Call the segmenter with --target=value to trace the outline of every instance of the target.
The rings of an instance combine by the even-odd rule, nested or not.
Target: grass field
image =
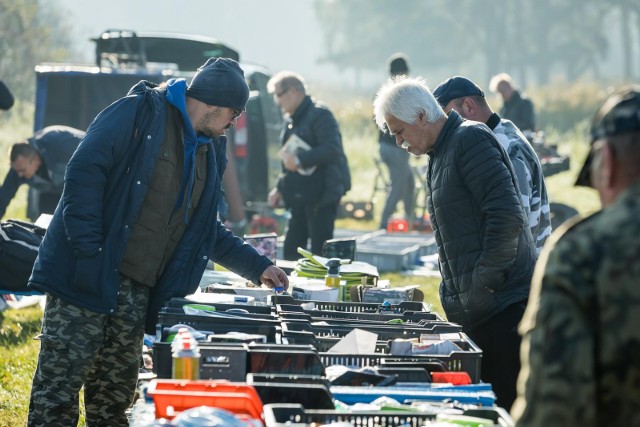
[[[10,427],[25,424],[28,405],[31,376],[35,367],[39,343],[31,338],[38,333],[42,314],[39,306],[17,310],[10,310],[0,313],[0,406],[0,427]],[[373,194],[373,180],[376,174],[373,158],[377,153],[376,133],[362,104],[356,103],[337,114],[342,126],[343,138],[353,176],[353,188],[346,198],[352,200],[371,200],[373,195],[375,199],[375,218],[379,218],[383,200],[382,194]],[[597,209],[599,204],[596,194],[593,190],[573,187],[573,183],[587,150],[584,126],[578,126],[571,132],[560,135],[550,135],[550,139],[559,144],[560,151],[571,155],[571,170],[548,178],[547,185],[551,200],[567,204],[584,213]],[[0,152],[6,153],[11,144],[31,134],[32,107],[17,105],[10,114],[0,118]],[[392,273],[382,275],[395,286],[418,285],[425,295],[425,301],[431,304],[434,311],[443,315],[437,292],[439,279],[429,278]],[[23,188],[9,207],[5,218],[25,218],[27,189]],[[351,219],[340,219],[336,225],[339,229],[375,230],[378,221],[362,221]],[[9,166],[8,159],[0,162],[0,176],[4,177]],[[422,160],[413,160],[418,166]],[[80,425],[84,426],[82,419]]]

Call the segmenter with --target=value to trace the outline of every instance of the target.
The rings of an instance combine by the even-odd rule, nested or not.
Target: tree
[[[402,51],[410,56],[412,64],[419,66],[436,66],[455,61],[471,49],[465,43],[461,43],[463,35],[451,30],[455,25],[458,18],[446,5],[445,0],[435,0],[427,2],[419,0],[406,0],[400,3],[377,0],[351,0],[347,1],[327,0],[315,0],[316,16],[324,30],[326,53],[320,57],[321,61],[334,63],[340,70],[351,69],[379,69],[381,64],[394,52]],[[443,37],[456,48],[452,50],[450,45],[440,43]]]
[[[597,63],[607,50],[608,45],[600,19],[604,6],[596,1],[577,3],[571,0],[459,0],[454,3],[442,0],[407,0],[400,2],[380,0],[315,0],[317,17],[325,35],[326,52],[320,60],[333,63],[341,69],[365,69],[378,68],[388,55],[399,50],[408,54],[415,66],[431,69],[446,67],[460,73],[468,71],[478,75],[477,69],[483,69],[486,78],[500,71],[506,71],[516,75],[523,84],[528,73],[535,75],[538,83],[546,84],[554,71],[560,69],[571,79],[597,68]],[[635,0],[608,0],[630,4]]]
[[[620,24],[620,33],[622,44],[623,62],[622,66],[624,79],[628,81],[632,81],[635,75],[634,68],[634,60],[637,60],[637,52],[640,48],[640,39],[636,39],[635,44],[633,38],[633,19],[637,23],[636,30],[637,35],[640,36],[640,4],[635,0],[606,0],[605,2],[613,12],[617,12]]]
[[[71,49],[70,28],[54,2],[42,0],[0,0],[0,77],[7,85],[17,99],[32,100],[35,92],[35,80],[34,69],[35,65],[42,62],[63,61],[71,58]]]

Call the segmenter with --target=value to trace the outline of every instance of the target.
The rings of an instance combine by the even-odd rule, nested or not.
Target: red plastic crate
[[[182,380],[154,380],[150,382],[147,392],[153,397],[156,413],[156,418],[173,418],[180,412],[194,407],[203,406],[215,407],[227,410],[237,415],[250,417],[262,421],[263,404],[257,392],[253,386],[221,380],[200,380],[196,381]]]

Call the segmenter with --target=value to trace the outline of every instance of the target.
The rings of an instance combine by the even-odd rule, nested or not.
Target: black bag
[[[0,222],[0,289],[4,290],[21,291],[29,291],[27,284],[41,243],[46,230],[33,224],[16,220],[9,220],[5,222]]]

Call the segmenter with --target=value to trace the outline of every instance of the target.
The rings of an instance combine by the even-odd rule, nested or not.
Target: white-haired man
[[[438,249],[441,275],[440,298],[448,320],[461,324],[464,330],[483,350],[481,379],[492,384],[500,405],[508,408],[515,398],[516,382],[519,369],[519,338],[517,328],[527,302],[531,278],[536,258],[536,251],[518,194],[515,174],[506,153],[487,126],[478,122],[466,121],[453,110],[448,117],[421,78],[401,78],[391,80],[380,89],[374,102],[375,119],[379,127],[388,129],[396,138],[396,143],[417,156],[427,154],[429,158],[426,181],[429,196],[427,202]]]

